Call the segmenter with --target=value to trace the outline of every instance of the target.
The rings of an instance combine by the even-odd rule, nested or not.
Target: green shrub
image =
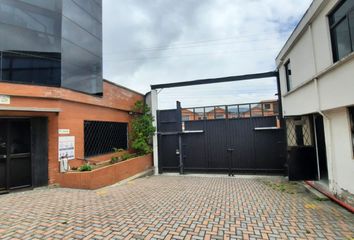
[[[136,157],[138,155],[134,153],[130,154],[131,153],[126,153],[122,155],[121,158],[123,160],[125,160]]]
[[[78,170],[81,171],[92,171],[92,166],[88,164],[84,164],[86,165],[82,165],[81,168],[80,166]]]
[[[153,117],[150,112],[150,108],[141,101],[137,101],[132,111],[140,113],[134,116],[132,122],[132,130],[131,134],[132,138],[132,147],[138,155],[144,155],[152,152],[152,147],[150,143],[151,138],[155,132],[155,128],[152,124],[153,120]]]
[[[110,164],[118,163],[120,159],[119,157],[112,157],[110,161]]]

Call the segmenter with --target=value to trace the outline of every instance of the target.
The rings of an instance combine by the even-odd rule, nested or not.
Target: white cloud
[[[181,1],[169,0],[103,0],[103,7],[104,77],[110,80],[142,92],[148,92],[151,84],[229,76],[274,70],[274,59],[287,38],[309,5],[312,0],[185,0]],[[180,100],[183,106],[193,106],[250,102],[273,98],[276,91],[274,78],[262,81],[250,81],[199,86],[183,88],[164,89],[159,96],[159,103],[161,108],[173,108],[176,100]]]

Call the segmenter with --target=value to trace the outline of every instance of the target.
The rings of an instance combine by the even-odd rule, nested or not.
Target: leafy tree
[[[134,106],[133,111],[138,113],[134,115],[132,122],[132,129],[131,133],[132,139],[132,148],[140,155],[144,155],[152,152],[152,147],[150,143],[151,138],[155,132],[155,128],[152,124],[153,120],[153,116],[151,115],[150,108],[145,104],[141,101],[137,101]]]

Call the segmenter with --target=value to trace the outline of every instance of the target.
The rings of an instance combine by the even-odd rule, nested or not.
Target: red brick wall
[[[135,175],[146,170],[150,169],[152,166],[152,158],[151,154],[142,156],[124,161],[119,163],[100,168],[92,171],[86,172],[71,172],[65,173],[60,175],[60,180],[58,181],[62,187],[74,188],[87,189],[96,189],[113,184],[120,181]]]
[[[134,104],[137,100],[143,100],[143,96],[137,93],[115,85],[105,81],[103,86],[104,92],[103,97],[92,96],[66,89],[50,87],[35,86],[19,84],[0,83],[0,94],[11,95],[11,105],[1,105],[1,107],[35,108],[60,109],[59,113],[21,111],[0,111],[0,116],[17,116],[26,117],[41,116],[48,117],[49,139],[48,146],[49,184],[60,183],[60,179],[58,156],[58,129],[70,129],[70,136],[75,136],[75,154],[76,160],[69,161],[69,165],[79,165],[83,163],[84,153],[84,120],[112,121],[117,122],[131,122],[131,117],[128,113],[132,108]],[[91,159],[101,161],[110,159],[111,155],[106,155]]]

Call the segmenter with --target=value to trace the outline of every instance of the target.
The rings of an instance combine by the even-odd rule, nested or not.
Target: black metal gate
[[[230,175],[234,173],[263,173],[267,174],[284,173],[286,160],[286,146],[284,130],[279,127],[276,107],[277,101],[269,103],[262,103],[222,106],[207,107],[188,109],[181,109],[179,104],[177,104],[177,109],[158,111],[158,137],[159,159],[159,172],[169,171],[190,172],[228,172]],[[270,109],[268,104],[274,104],[274,108]]]

